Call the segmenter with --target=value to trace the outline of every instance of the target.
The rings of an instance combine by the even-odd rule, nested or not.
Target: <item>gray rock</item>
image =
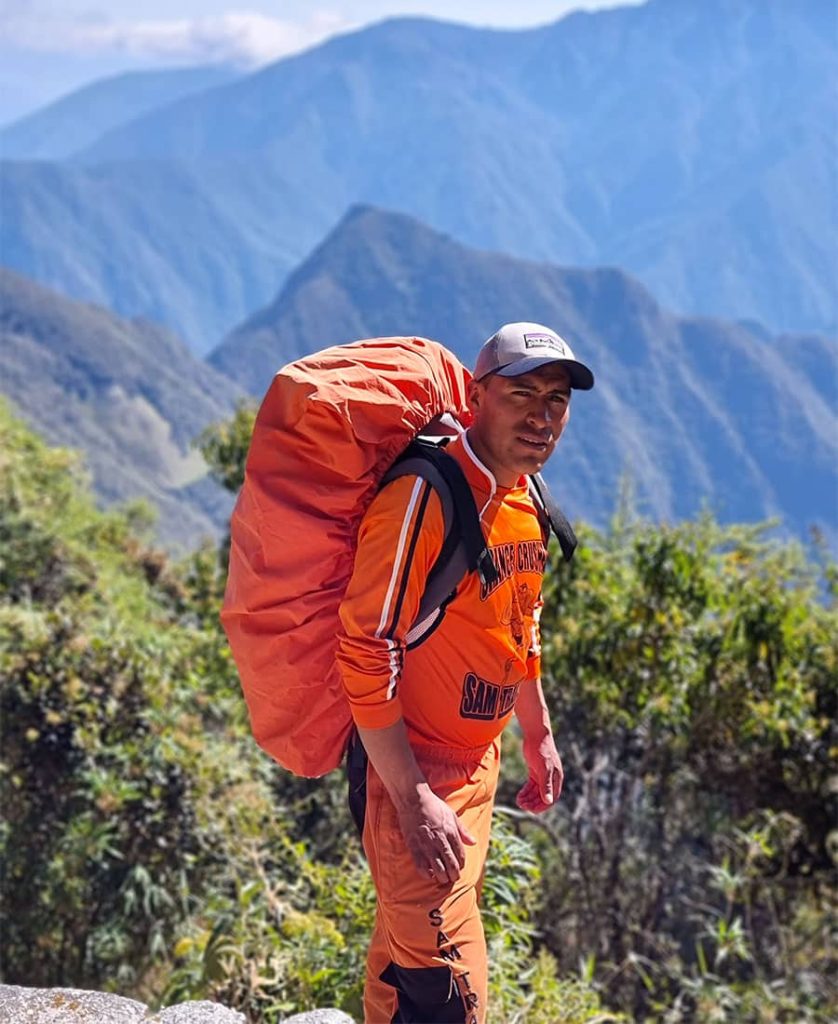
[[[0,984],[0,1024],[142,1024],[147,1024],[149,1010],[145,1005],[134,1000],[115,995],[67,988],[37,989]]]
[[[154,1014],[143,1003],[117,995],[68,988],[38,989],[0,984],[0,1024],[245,1024],[245,1016],[215,1003],[204,1001],[189,1002],[166,1008]],[[327,1019],[318,1024],[332,1024]]]
[[[316,1010],[300,1013],[285,1019],[284,1024],[355,1024],[354,1019],[342,1011],[335,1009],[316,1009]]]
[[[246,1024],[246,1018],[240,1013],[224,1007],[219,1004],[207,1001],[194,1001],[168,1007],[149,1017],[146,1024]]]

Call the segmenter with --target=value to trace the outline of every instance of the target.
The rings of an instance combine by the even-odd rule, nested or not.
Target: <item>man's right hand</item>
[[[465,854],[464,845],[474,845],[476,841],[464,827],[453,810],[425,784],[417,787],[415,798],[398,808],[399,825],[418,871],[425,877],[433,877],[441,884],[456,882],[465,864]]]
[[[465,862],[464,845],[473,845],[477,842],[464,828],[454,812],[432,789],[419,768],[408,740],[404,721],[400,719],[392,725],[381,729],[358,728],[358,732],[372,764],[382,781],[397,811],[401,831],[418,871],[426,878],[434,877],[440,884],[453,883],[458,879]]]

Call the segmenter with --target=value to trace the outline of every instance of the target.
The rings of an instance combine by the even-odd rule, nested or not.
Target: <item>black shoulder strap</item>
[[[498,571],[488,549],[472,491],[459,464],[436,443],[416,439],[383,477],[382,485],[404,475],[420,476],[431,484],[440,496],[445,524],[445,539],[439,555],[429,574],[414,626],[421,623],[443,605],[468,571],[476,571],[483,585],[491,586],[498,581]]]
[[[409,647],[415,646],[427,637],[440,620],[436,618],[424,629],[418,628],[438,610],[442,610],[464,576],[470,571],[476,571],[483,584],[490,587],[497,582],[499,575],[488,549],[471,488],[459,463],[445,452],[442,445],[419,438],[413,441],[383,478],[382,485],[404,475],[418,476],[428,481],[439,494],[445,525],[445,539],[439,555],[429,574],[414,625],[409,636]],[[565,560],[570,561],[578,542],[570,524],[559,508],[540,474],[529,478],[537,510],[546,522],[545,530],[552,528],[558,539]]]
[[[549,524],[559,541],[563,556],[567,563],[571,560],[578,542],[574,532],[569,522],[552,496],[546,483],[539,472],[529,477],[532,491],[536,500],[536,505],[540,505],[547,517]]]

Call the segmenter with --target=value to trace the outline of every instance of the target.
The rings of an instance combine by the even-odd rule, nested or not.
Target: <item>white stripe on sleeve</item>
[[[389,618],[393,597],[395,590],[409,527],[419,494],[425,482],[421,477],[417,477],[405,514],[400,533],[395,560],[388,589],[386,594],[380,622],[375,634],[375,638],[380,638]]]

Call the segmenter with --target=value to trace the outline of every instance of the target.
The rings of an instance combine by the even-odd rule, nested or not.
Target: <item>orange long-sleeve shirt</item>
[[[538,624],[546,550],[539,520],[523,477],[515,488],[502,489],[474,454],[464,437],[446,449],[460,463],[474,494],[489,548],[500,574],[500,583],[487,593],[475,572],[465,576],[440,622],[415,649],[407,649],[427,578],[445,539],[442,506],[434,489],[420,477],[404,476],[385,486],[374,500],[361,525],[353,574],[341,607],[342,632],[338,638],[338,663],[355,722],[365,728],[385,728],[403,716],[410,736],[419,742],[471,748],[490,742],[503,730],[514,708],[521,683],[538,676],[540,652]]]

